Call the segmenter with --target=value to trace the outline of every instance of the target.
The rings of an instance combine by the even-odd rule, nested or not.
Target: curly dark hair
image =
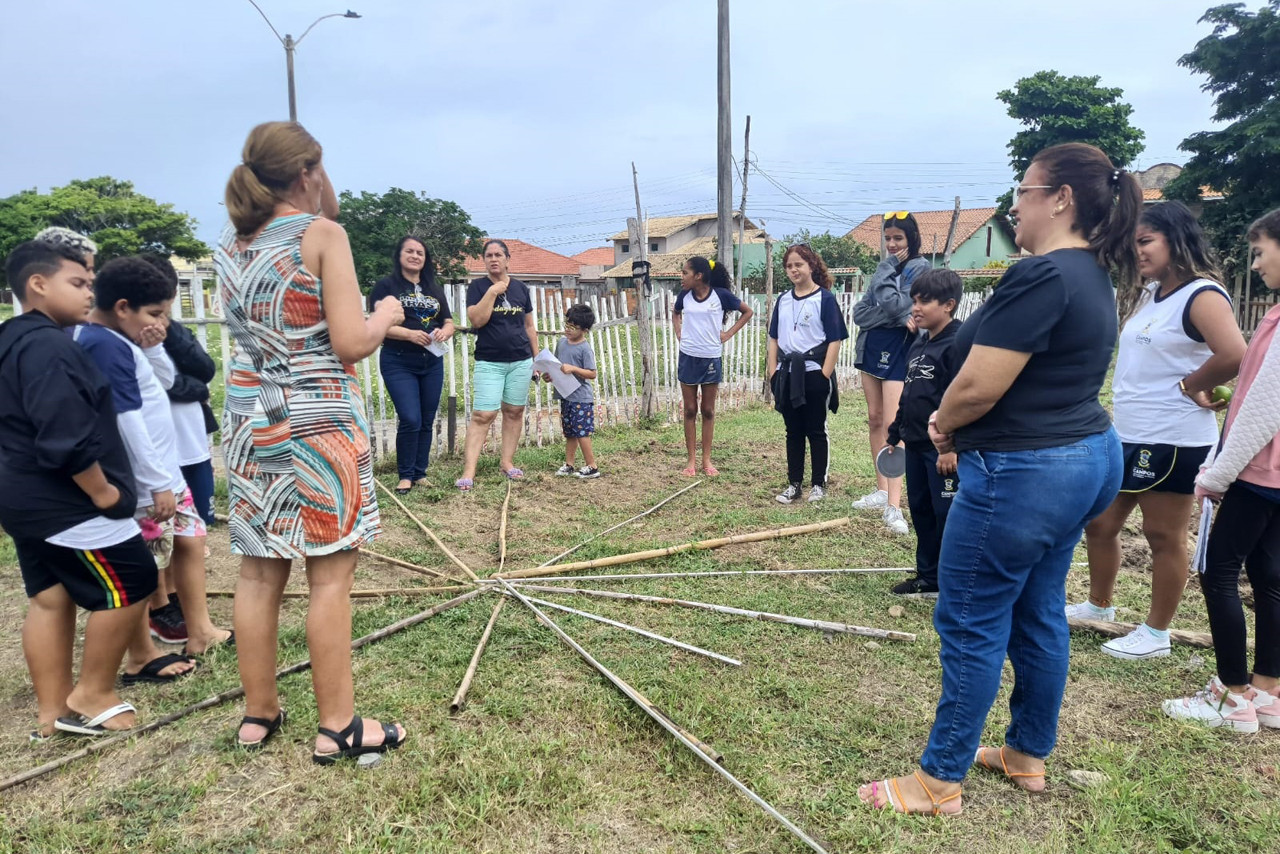
[[[831,277],[827,267],[821,257],[807,244],[796,244],[787,248],[782,259],[784,270],[789,256],[794,253],[799,255],[809,266],[813,282],[821,288],[830,290],[832,283]]]
[[[109,311],[123,298],[132,310],[174,299],[177,287],[154,265],[139,257],[121,257],[108,262],[98,273],[94,281],[95,304],[97,308]]]

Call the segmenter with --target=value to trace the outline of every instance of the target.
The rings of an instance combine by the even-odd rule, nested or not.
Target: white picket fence
[[[597,427],[634,424],[640,419],[641,362],[638,325],[626,310],[624,294],[585,297],[598,319],[589,336],[599,370],[594,384]],[[724,348],[724,379],[720,387],[718,409],[736,409],[762,400],[767,333],[767,313],[764,295],[745,291],[739,296],[753,307],[754,316]],[[471,410],[471,380],[476,337],[461,332],[451,339],[445,358],[445,386],[433,432],[433,456],[461,451]],[[676,375],[678,344],[671,322],[676,293],[656,288],[651,301],[654,319],[651,328],[655,357],[655,384],[658,416],[674,423],[682,420],[682,399]],[[356,366],[364,393],[376,456],[394,453],[396,424],[395,412],[382,380],[376,353]],[[563,441],[557,404],[548,385],[537,381],[531,388],[521,443],[540,447]],[[222,366],[230,361],[232,346],[224,320],[205,311],[202,299],[175,301],[175,320],[194,325],[203,346],[220,355]],[[529,287],[541,346],[553,349],[563,331],[564,311],[573,301],[560,287]],[[837,378],[842,391],[856,387],[857,373],[853,366],[854,352],[852,336],[838,355]],[[456,324],[465,327],[465,284],[445,286]],[[860,293],[840,293],[836,295],[851,334],[855,333],[851,310]],[[982,294],[967,294],[958,314],[967,315],[982,299]],[[492,426],[490,441],[496,441],[499,419]],[[181,303],[196,316],[181,317]]]

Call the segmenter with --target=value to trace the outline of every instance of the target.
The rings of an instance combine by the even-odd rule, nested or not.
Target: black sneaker
[[[581,479],[591,479],[598,478],[602,475],[597,468],[584,465],[574,474]]]
[[[176,644],[187,642],[188,636],[187,627],[180,611],[173,604],[168,604],[161,608],[149,610],[149,622],[150,634],[155,638],[165,643]]]
[[[776,496],[776,500],[780,503],[785,504],[789,504],[798,499],[801,494],[801,484],[797,483],[793,483],[788,485],[784,491]]]
[[[893,587],[891,591],[893,594],[903,596],[907,598],[926,599],[938,599],[939,589],[937,585],[925,581],[917,576]]]

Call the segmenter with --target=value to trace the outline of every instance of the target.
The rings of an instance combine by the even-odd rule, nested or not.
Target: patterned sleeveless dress
[[[344,365],[333,351],[321,301],[322,282],[302,264],[301,240],[315,215],[295,213],[274,218],[244,252],[238,250],[235,229],[227,225],[214,255],[224,315],[234,341],[234,355],[226,371],[227,392],[222,431],[230,501],[231,553],[255,557],[292,559],[323,555],[360,546],[381,532],[373,478],[371,451],[362,393],[353,367]]]

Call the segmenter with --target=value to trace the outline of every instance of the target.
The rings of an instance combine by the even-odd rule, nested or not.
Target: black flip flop
[[[366,754],[381,753],[399,748],[407,737],[407,732],[401,736],[394,724],[381,723],[384,739],[381,744],[365,746],[362,744],[363,734],[363,719],[359,716],[355,716],[349,725],[340,732],[335,732],[323,727],[318,728],[319,733],[333,740],[340,747],[336,752],[323,754],[313,752],[312,761],[319,765],[332,765],[343,759],[359,757]]]
[[[257,725],[266,729],[266,733],[261,739],[251,742],[242,741],[237,735],[236,743],[238,747],[248,751],[257,751],[263,749],[272,737],[281,729],[287,718],[286,712],[282,707],[276,717],[271,720],[257,717],[247,716],[243,717],[237,730],[245,725]]]
[[[121,714],[136,711],[135,707],[128,703],[120,703],[111,707],[92,718],[78,713],[57,718],[54,723],[55,731],[85,736],[100,736],[120,732],[119,730],[110,730],[102,725],[108,720]]]
[[[401,496],[406,495],[411,492],[414,486],[414,482],[411,482],[409,487],[401,487],[397,486],[394,490],[396,494]]]
[[[137,674],[124,673],[121,677],[121,682],[125,687],[140,683],[149,683],[168,684],[193,673],[198,669],[198,662],[191,656],[171,653],[156,658],[150,661]],[[197,665],[191,670],[181,674],[167,675],[161,675],[161,671],[175,663],[189,662]]]

